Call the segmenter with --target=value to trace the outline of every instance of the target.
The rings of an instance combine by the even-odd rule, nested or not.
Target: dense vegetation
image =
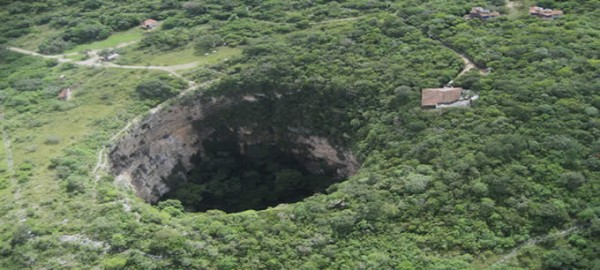
[[[111,69],[85,68],[18,54],[2,49],[0,56],[0,91],[3,137],[12,137],[15,177],[4,161],[0,167],[0,268],[18,269],[103,267],[109,269],[241,269],[457,269],[480,268],[511,269],[596,269],[600,267],[600,190],[600,51],[600,2],[594,0],[570,1],[523,1],[525,10],[504,8],[504,1],[363,1],[175,1],[83,1],[53,0],[42,2],[4,0],[0,11],[2,43],[14,46],[32,41],[42,53],[58,53],[75,45],[105,38],[110,34],[136,26],[140,20],[150,17],[163,21],[160,29],[144,34],[136,49],[159,51],[191,46],[201,54],[220,46],[243,46],[243,56],[220,64],[187,72],[185,77],[202,81],[224,76],[202,95],[259,96],[267,100],[287,95],[289,114],[262,107],[245,115],[258,119],[274,113],[278,124],[301,126],[351,148],[363,163],[359,174],[303,201],[268,209],[230,214],[215,210],[191,214],[176,200],[163,201],[156,206],[147,205],[111,176],[96,178],[94,170],[97,154],[128,118],[184,89],[184,83],[146,71],[115,71]],[[427,111],[420,109],[420,88],[441,86],[450,81],[479,93],[481,97],[472,108]],[[474,4],[511,14],[491,21],[462,19]],[[526,14],[529,3],[564,10],[565,16],[556,20],[543,20]],[[463,63],[453,50],[471,58],[478,66],[493,68],[488,76],[474,70],[456,79]],[[55,96],[63,87],[80,85],[73,102],[59,102]],[[77,128],[59,130],[53,127],[71,120]],[[42,41],[29,33],[49,29]],[[517,256],[503,257],[514,250]],[[67,80],[56,80],[67,73]],[[9,153],[8,144],[0,149]]]
[[[185,173],[187,181],[183,179],[179,172],[173,174],[168,181],[178,183],[170,192],[166,194],[164,199],[178,199],[189,211],[204,211],[214,209],[230,212],[238,212],[251,209],[256,210],[263,210],[270,206],[276,206],[281,203],[291,203],[299,201],[317,192],[322,192],[334,182],[334,170],[323,166],[323,172],[319,174],[309,172],[292,153],[291,145],[280,145],[272,143],[264,143],[240,146],[239,138],[225,127],[221,127],[207,141],[203,142],[205,154],[201,157],[197,156],[193,159],[196,166],[191,172]]]

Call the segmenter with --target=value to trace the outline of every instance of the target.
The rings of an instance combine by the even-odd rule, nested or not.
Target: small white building
[[[120,56],[118,53],[112,53],[104,57],[103,58],[104,61],[108,61],[109,62],[114,60]]]

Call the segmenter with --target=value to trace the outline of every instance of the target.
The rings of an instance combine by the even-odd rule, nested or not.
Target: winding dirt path
[[[162,70],[178,77],[183,77],[176,71],[191,69],[200,65],[200,61],[192,62],[178,65],[162,66],[158,66],[150,65],[146,66],[128,65],[121,65],[109,62],[100,61],[100,57],[98,54],[100,50],[92,50],[88,53],[91,58],[81,61],[75,61],[66,57],[78,53],[72,53],[56,55],[47,55],[16,47],[8,47],[9,50],[23,54],[56,60],[61,63],[70,62],[80,66],[101,67],[131,69]],[[330,23],[357,20],[366,17],[366,15],[362,16],[328,20],[313,23],[310,25],[320,25]],[[132,41],[119,44],[114,48],[123,48],[134,44],[138,41]]]
[[[45,55],[32,51],[15,47],[8,47],[9,50],[19,53],[34,56],[36,56],[48,59],[55,59],[62,63],[65,62],[72,62],[72,60],[71,59],[63,58],[67,55]]]
[[[457,74],[451,82],[455,81],[457,79],[468,72],[473,69],[477,69],[481,75],[488,75],[490,71],[486,68],[482,67],[478,67],[472,60],[463,53],[456,50],[446,43],[441,39],[430,32],[426,29],[415,23],[410,22],[410,18],[408,16],[400,14],[398,12],[394,13],[404,19],[404,22],[408,25],[418,29],[424,34],[431,39],[438,42],[442,46],[451,51],[456,55],[460,57],[466,66]]]
[[[61,63],[69,62],[80,66],[112,68],[133,69],[158,70],[166,72],[178,77],[183,78],[177,71],[195,68],[201,63],[199,61],[179,65],[165,66],[146,66],[120,65],[108,62],[101,61],[98,54],[99,50],[93,50],[89,52],[90,58],[82,61],[75,61],[65,57],[76,53],[57,55],[46,55],[16,47],[8,47],[9,50],[22,54],[56,60]],[[97,160],[92,171],[96,184],[94,186],[93,197],[96,198],[96,187],[98,182],[105,173],[109,170],[108,165],[107,147],[103,146],[97,154]],[[199,84],[197,84],[193,81],[186,79],[189,87],[181,92],[174,99],[180,98],[197,89],[207,87],[220,79],[216,79]],[[146,114],[135,117],[128,121],[125,126],[110,138],[109,142],[115,141],[130,129],[130,127],[140,122]],[[12,153],[10,153],[10,141],[7,134],[3,128],[3,135],[5,147],[7,150],[7,165],[9,168],[9,173],[14,176],[14,172],[12,158]],[[153,114],[161,110],[171,98],[149,110],[149,114]],[[118,44],[115,48],[122,48],[136,43],[135,41]],[[16,186],[16,179],[14,179],[12,184]]]
[[[95,176],[95,180],[98,181],[99,181],[102,175],[99,170],[103,170],[107,169],[107,165],[105,161],[105,156],[104,151],[105,153],[106,148],[104,145],[98,153],[97,160],[97,161],[95,166],[92,172]]]
[[[462,54],[455,52],[463,61],[465,65],[465,66],[461,72],[457,75],[457,78],[463,75],[469,71],[475,68],[476,68],[474,63],[463,54]],[[480,71],[481,73],[481,70]]]
[[[451,51],[462,59],[465,65],[465,66],[461,71],[454,79],[454,81],[471,70],[477,68],[481,75],[488,75],[490,71],[486,68],[480,68],[470,59],[464,54],[457,51],[449,46],[436,36],[433,35],[427,31],[423,31],[426,35],[432,39],[437,41],[443,46]],[[369,15],[363,15],[361,16],[353,17],[338,19],[334,19],[311,23],[311,25],[320,25],[324,24],[337,22],[352,21],[364,18]],[[419,29],[423,30],[422,28],[408,23],[409,17],[403,17],[406,23],[410,25]],[[508,1],[506,5],[515,5],[514,1]],[[393,14],[398,15],[398,12]]]
[[[80,66],[99,67],[130,69],[160,70],[167,72],[181,78],[181,75],[176,72],[180,70],[191,69],[196,67],[201,63],[198,61],[179,65],[165,66],[151,66],[153,65],[146,66],[122,65],[106,62],[101,61],[98,55],[98,51],[91,51],[89,59],[81,61],[75,61],[71,59],[65,58],[68,55],[47,55],[15,47],[8,47],[9,50],[19,53],[34,56],[41,57],[47,59],[52,59],[56,60],[61,63],[69,62]],[[117,46],[119,48],[133,44],[134,43],[127,43],[121,44]]]
[[[478,69],[479,73],[484,76],[489,74],[489,70],[485,68],[478,68],[467,56],[463,54],[458,52],[442,43],[443,46],[452,51],[458,56],[462,59],[465,65],[461,72],[450,82],[452,82],[462,76],[468,72],[473,69]]]
[[[507,262],[517,256],[521,250],[527,246],[536,245],[540,243],[556,237],[561,237],[581,230],[583,228],[580,226],[572,226],[572,227],[559,231],[560,232],[551,233],[534,238],[527,241],[514,248],[513,248],[511,252],[503,256],[491,265],[489,266],[491,267],[506,263]]]

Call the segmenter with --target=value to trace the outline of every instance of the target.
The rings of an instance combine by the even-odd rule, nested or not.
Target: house
[[[158,22],[156,20],[150,19],[144,20],[146,21],[141,22],[140,27],[144,29],[152,29],[158,26]]]
[[[114,60],[120,56],[118,55],[120,54],[112,52],[114,53],[112,53],[107,55],[102,58],[103,61],[105,61],[109,62]]]
[[[470,12],[469,16],[471,19],[478,18],[484,20],[495,18],[500,16],[500,12],[493,12],[487,9],[485,9],[481,7],[473,7],[471,11]]]
[[[478,95],[473,95],[471,91],[462,88],[456,87],[444,87],[442,88],[430,88],[422,89],[422,99],[421,104],[422,108],[432,108],[455,107],[467,106],[471,105],[471,101],[478,99]]]
[[[421,106],[424,108],[436,108],[440,104],[448,104],[453,103],[460,100],[461,94],[463,90],[462,88],[448,87],[442,88],[430,88],[422,89],[422,101]]]
[[[544,8],[536,6],[532,6],[531,8],[530,6],[529,14],[535,16],[537,16],[543,19],[555,19],[563,15],[563,12],[560,10],[554,10],[546,8]]]

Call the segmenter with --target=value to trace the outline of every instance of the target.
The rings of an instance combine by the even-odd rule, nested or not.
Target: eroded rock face
[[[174,186],[167,179],[175,172],[190,171],[194,166],[190,159],[197,155],[201,156],[204,150],[202,142],[215,132],[215,127],[204,120],[224,110],[235,111],[235,107],[245,103],[260,103],[260,97],[245,96],[241,98],[197,98],[197,100],[189,100],[154,113],[131,129],[129,133],[120,139],[109,155],[112,172],[117,176],[117,180],[129,184],[141,198],[150,203],[155,203]],[[350,151],[332,145],[327,138],[311,135],[309,131],[301,127],[273,127],[266,123],[245,123],[241,126],[237,120],[229,124],[226,118],[219,124],[236,133],[240,145],[249,145],[261,143],[284,143],[290,146],[295,159],[308,171],[318,174],[324,162],[336,171],[335,178],[344,179],[356,173],[360,164]]]
[[[203,119],[206,114],[232,103],[225,99],[214,99],[209,102],[196,101],[191,104],[172,106],[149,116],[135,127],[117,143],[115,148],[110,152],[109,157],[112,172],[121,180],[131,185],[139,197],[148,202],[155,202],[165,193],[170,190],[164,180],[179,163],[185,168],[191,169],[190,157],[200,151],[201,143],[203,135],[195,130],[192,125],[192,121]]]

